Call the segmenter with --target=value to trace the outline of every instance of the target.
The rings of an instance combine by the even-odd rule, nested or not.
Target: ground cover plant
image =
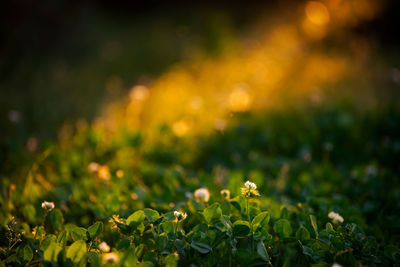
[[[80,127],[71,139],[46,144],[40,153],[32,155],[17,149],[9,153],[1,179],[0,240],[0,257],[2,266],[103,266],[340,266],[397,266],[400,259],[399,188],[400,114],[393,109],[360,112],[349,108],[310,108],[260,114],[238,113],[223,132],[219,131],[206,135],[185,138],[177,138],[168,126],[161,126],[156,137],[149,140],[145,133],[120,130],[116,136],[94,126]]]

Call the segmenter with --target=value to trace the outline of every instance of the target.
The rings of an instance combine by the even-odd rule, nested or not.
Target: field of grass
[[[10,174],[2,176],[1,221],[1,265],[33,265],[58,266],[111,264],[115,266],[188,266],[192,264],[199,266],[330,266],[335,263],[345,266],[394,266],[399,262],[400,218],[399,199],[400,113],[395,110],[356,111],[350,108],[304,108],[264,114],[237,113],[225,130],[189,138],[177,138],[168,126],[163,126],[151,140],[142,132],[129,133],[121,129],[118,137],[108,138],[106,132],[94,127],[80,127],[69,141],[47,144],[43,152],[33,157],[15,153],[7,166],[12,166],[14,161],[21,162],[8,170]],[[256,184],[259,195],[252,189],[242,191],[247,180]],[[21,174],[29,170],[25,183],[21,183]],[[54,202],[43,207],[42,201]],[[338,213],[337,217],[328,214],[332,211]]]

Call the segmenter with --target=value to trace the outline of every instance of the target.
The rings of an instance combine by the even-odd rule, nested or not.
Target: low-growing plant
[[[223,133],[191,140],[173,136],[164,126],[157,140],[148,141],[139,133],[118,132],[121,136],[111,139],[102,130],[90,129],[78,133],[70,142],[50,145],[21,167],[27,174],[23,181],[18,181],[23,170],[2,174],[0,195],[0,266],[259,266],[396,266],[400,260],[399,241],[399,190],[397,158],[400,154],[398,148],[400,127],[396,126],[397,117],[387,115],[359,117],[353,113],[321,111],[315,113],[278,115],[261,119],[256,117],[242,118]],[[361,133],[368,133],[368,145],[358,139]]]

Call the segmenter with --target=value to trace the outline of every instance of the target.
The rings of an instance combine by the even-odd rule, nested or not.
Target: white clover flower
[[[257,189],[257,185],[255,183],[248,181],[246,181],[244,185],[245,186],[241,188],[241,192],[244,197],[249,198],[255,196],[260,196],[260,195]]]
[[[115,263],[119,261],[119,257],[116,253],[112,252],[111,253],[107,253],[103,255],[102,259],[104,264],[111,263]]]
[[[246,181],[244,185],[247,189],[254,189],[252,190],[257,189],[257,185],[255,183],[248,181]]]
[[[208,202],[210,197],[210,194],[207,188],[201,188],[196,190],[195,190],[194,194],[195,200],[199,202]]]
[[[50,202],[44,201],[43,203],[42,201],[41,207],[47,211],[49,211],[53,210],[55,206],[54,202]]]
[[[328,217],[333,220],[331,221],[335,224],[343,223],[344,221],[343,217],[337,213],[332,211],[328,213]]]
[[[343,267],[343,266],[337,263],[335,263],[330,267]]]
[[[183,221],[185,218],[186,220],[187,214],[188,213],[185,213],[178,211],[174,211],[174,215],[176,219],[176,220]]]
[[[103,241],[103,243],[102,241],[99,245],[99,249],[103,252],[108,252],[110,251],[110,247],[107,243]]]

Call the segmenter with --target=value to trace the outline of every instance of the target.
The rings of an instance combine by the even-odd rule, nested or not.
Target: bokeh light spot
[[[314,24],[319,25],[326,25],[330,20],[330,16],[329,12],[327,8],[323,3],[315,1],[308,1],[305,8],[306,15],[308,20]]]

